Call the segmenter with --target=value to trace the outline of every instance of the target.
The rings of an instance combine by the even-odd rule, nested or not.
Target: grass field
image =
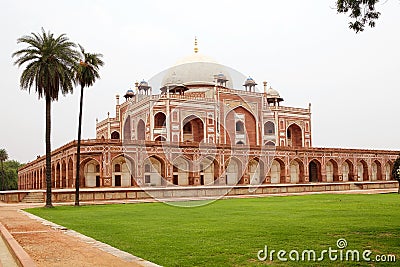
[[[38,208],[27,211],[51,221],[77,231],[135,255],[164,266],[255,266],[269,264],[280,266],[292,265],[315,266],[396,266],[400,260],[400,194],[362,195],[317,195],[220,200],[204,206],[193,208],[181,208],[159,203],[109,205],[73,207],[57,207],[53,209]],[[341,261],[332,262],[326,253],[323,262],[291,261],[287,253],[288,262],[279,261],[275,253],[272,261],[261,262],[257,258],[257,252],[267,245],[269,250],[298,250],[301,256],[303,249],[315,250],[318,258],[322,250],[330,248],[337,249],[336,243],[339,238],[347,239],[347,247],[342,251],[358,249],[361,253],[367,249],[372,250],[371,261],[379,254],[396,255],[397,263],[367,263],[360,258],[360,262]]]

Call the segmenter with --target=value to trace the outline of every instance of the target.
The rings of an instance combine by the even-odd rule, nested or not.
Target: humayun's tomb
[[[283,99],[278,92],[263,82],[260,90],[256,90],[257,83],[250,77],[235,83],[237,76],[230,69],[199,53],[196,45],[193,53],[162,73],[158,79],[136,82],[134,90],[128,90],[123,97],[116,96],[115,117],[109,117],[96,123],[96,139],[82,141],[80,174],[83,199],[95,199],[142,198],[149,189],[164,197],[167,188],[170,195],[208,195],[219,194],[227,188],[225,193],[238,194],[248,193],[253,186],[256,193],[345,190],[372,188],[395,188],[397,183],[391,178],[391,168],[400,151],[312,147],[311,104],[304,108],[282,106]],[[72,141],[52,152],[52,184],[54,189],[64,189],[65,196],[55,196],[55,201],[72,201],[75,180],[77,141]],[[25,165],[18,173],[18,187],[21,192],[36,189],[45,189],[45,155]],[[92,192],[90,196],[85,197],[84,192]],[[108,188],[111,195],[104,195]]]

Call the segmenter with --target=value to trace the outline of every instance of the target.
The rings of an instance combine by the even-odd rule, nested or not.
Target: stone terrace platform
[[[375,189],[395,189],[399,186],[397,181],[370,181],[366,182],[344,182],[322,183],[290,184],[273,184],[251,185],[221,186],[191,186],[185,187],[181,186],[173,187],[147,187],[139,188],[135,187],[125,188],[82,188],[80,191],[80,199],[85,202],[96,201],[131,200],[161,199],[198,198],[217,198],[225,196],[258,195],[283,194],[315,192],[348,191],[359,191]],[[40,203],[45,201],[45,190],[17,190],[15,191],[0,191],[0,201],[7,203],[30,202]],[[52,189],[52,198],[53,202],[58,203],[73,202],[75,198],[75,188],[68,189]]]

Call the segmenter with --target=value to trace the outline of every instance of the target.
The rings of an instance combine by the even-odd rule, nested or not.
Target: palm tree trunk
[[[77,162],[76,167],[77,165],[76,172],[76,185],[75,202],[75,206],[79,206],[79,198],[80,178],[80,157],[81,137],[82,118],[83,100],[83,91],[84,87],[81,85],[80,105],[79,115],[78,130],[78,134],[77,153]]]
[[[45,134],[46,150],[46,203],[45,207],[53,207],[52,202],[52,194],[51,189],[52,191],[51,170],[51,138],[50,140],[51,132],[51,100],[49,96],[46,96],[46,130]]]

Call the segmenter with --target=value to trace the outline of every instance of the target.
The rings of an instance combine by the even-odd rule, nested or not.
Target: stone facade
[[[159,89],[161,93],[153,94],[151,84],[144,81],[135,84],[135,91],[129,89],[125,96],[125,101],[121,104],[117,95],[115,117],[109,117],[96,124],[96,139],[82,141],[80,171],[80,184],[84,187],[148,187],[216,185],[223,186],[227,185],[296,184],[391,180],[391,169],[399,151],[329,148],[316,148],[312,146],[311,119],[311,104],[306,108],[285,107],[281,105],[283,100],[277,91],[264,85],[263,92],[257,92],[255,80],[247,78],[244,83],[244,89],[232,88],[231,77],[227,70],[216,63],[196,53],[182,64],[173,66],[165,75]],[[76,173],[76,140],[52,151],[52,184],[54,188],[74,188]],[[45,189],[45,157],[41,157],[29,163],[19,170],[19,189]]]

